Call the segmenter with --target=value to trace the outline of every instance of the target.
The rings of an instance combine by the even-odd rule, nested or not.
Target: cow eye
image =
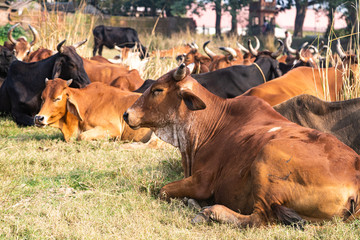
[[[152,92],[155,96],[160,94],[160,93],[164,91],[163,89],[156,89],[152,90]]]
[[[59,98],[56,98],[52,101],[55,102],[62,100],[61,99],[61,97],[57,97]]]

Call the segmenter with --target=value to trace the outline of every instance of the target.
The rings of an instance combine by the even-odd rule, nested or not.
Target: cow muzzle
[[[45,116],[41,115],[36,115],[34,119],[35,125],[37,127],[45,127],[47,125],[46,120],[47,118]]]
[[[124,120],[130,127],[131,128],[135,130],[139,129],[140,128],[140,124],[138,123],[139,122],[134,120],[137,118],[134,118],[134,114],[132,113],[133,111],[129,108],[128,110],[124,112],[123,117]]]

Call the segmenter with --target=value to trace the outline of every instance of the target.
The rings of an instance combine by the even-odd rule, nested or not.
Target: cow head
[[[198,46],[195,44],[193,43],[189,46],[191,46],[191,50],[184,56],[184,61],[185,65],[189,65],[193,63],[195,64],[195,66],[192,73],[199,73],[208,72],[208,68],[207,68],[211,61],[212,60],[208,57],[203,55],[198,51]]]
[[[354,80],[359,81],[360,74],[359,71],[359,66],[358,57],[354,54],[349,53],[347,54],[343,51],[341,46],[340,39],[337,40],[336,50],[342,62],[342,65],[350,70],[350,78]]]
[[[39,37],[39,35],[37,31],[30,24],[29,27],[30,29],[33,34],[33,39],[34,40],[29,43],[26,39],[25,37],[21,37],[15,40],[12,35],[13,30],[20,24],[18,23],[17,23],[8,30],[8,38],[11,43],[7,43],[7,47],[14,52],[14,54],[18,60],[22,61],[26,60],[31,51],[32,46],[38,41]]]
[[[83,67],[83,61],[80,56],[76,53],[76,49],[87,41],[87,40],[82,41],[71,46],[63,46],[66,40],[59,43],[57,47],[58,53],[52,56],[56,58],[55,63],[53,68],[52,77],[54,79],[60,77],[64,79],[74,79],[70,87],[80,88],[84,87],[90,83],[88,76]]]
[[[42,105],[39,113],[35,116],[34,120],[36,127],[52,126],[57,125],[60,119],[62,119],[68,111],[74,115],[81,121],[82,119],[79,113],[77,105],[71,98],[68,92],[68,88],[73,80],[71,79],[67,81],[63,80],[59,78],[55,78],[57,79],[51,80],[45,79],[46,86],[41,96],[42,101]]]
[[[193,93],[192,89],[197,86],[196,81],[190,75],[193,65],[188,68],[182,63],[177,69],[173,70],[159,78],[151,87],[147,89],[144,93],[123,115],[124,119],[132,129],[136,129],[143,127],[149,127],[154,129],[165,127],[178,121],[184,120],[187,111],[193,111],[205,109],[206,107],[205,103],[197,96]]]

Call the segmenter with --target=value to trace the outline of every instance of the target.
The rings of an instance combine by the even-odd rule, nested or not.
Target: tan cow
[[[197,222],[213,220],[234,224],[240,227],[263,225],[277,220],[286,224],[301,224],[302,220],[323,221],[337,216],[345,220],[359,217],[360,181],[360,158],[354,151],[331,135],[297,125],[284,118],[260,98],[244,96],[232,99],[223,99],[212,94],[191,77],[185,65],[181,65],[178,69],[171,71],[158,79],[124,114],[124,119],[134,130],[145,126],[151,128],[159,138],[179,148],[181,155],[185,178],[165,185],[160,192],[160,199],[182,198],[186,197],[198,200],[212,199],[216,205],[207,207],[192,221]]]
[[[60,129],[64,136],[66,142],[75,134],[79,133],[78,139],[83,140],[89,140],[101,138],[118,138],[122,140],[147,142],[151,136],[151,132],[149,128],[144,128],[137,130],[133,130],[127,126],[122,118],[123,112],[137,100],[140,94],[122,91],[116,88],[100,83],[93,83],[82,89],[77,89],[68,87],[72,80],[53,79],[55,80],[46,80],[46,87],[41,96],[43,103],[39,113],[35,117],[35,125],[39,127],[50,126]]]
[[[8,38],[10,42],[5,41],[4,46],[6,47],[10,50],[13,51],[16,58],[21,61],[26,61],[33,45],[38,41],[39,37],[39,35],[35,28],[33,28],[30,24],[29,27],[30,29],[33,34],[33,39],[34,40],[29,43],[24,36],[17,39],[14,39],[12,35],[13,30],[21,23],[18,23],[14,25],[8,30]]]

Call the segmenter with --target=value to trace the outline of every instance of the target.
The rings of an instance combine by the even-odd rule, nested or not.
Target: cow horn
[[[219,49],[226,52],[230,54],[232,58],[229,60],[231,60],[237,57],[237,54],[235,50],[229,47],[220,47]]]
[[[29,24],[29,27],[33,34],[33,41],[30,42],[31,47],[32,46],[36,44],[39,38],[39,35],[36,29],[34,28]]]
[[[275,58],[275,59],[283,53],[284,49],[284,44],[282,40],[278,39],[277,39],[280,45],[278,48],[279,49],[275,52],[271,53],[271,57]]]
[[[192,46],[196,49],[199,49],[198,45],[194,42],[192,42]]]
[[[302,56],[303,50],[303,48],[301,48],[299,52],[299,58],[302,62],[306,63],[307,62],[305,58]]]
[[[318,48],[313,45],[311,45],[310,44],[309,49],[312,49],[314,51],[314,55],[318,54],[319,52],[319,50],[317,49]]]
[[[45,84],[47,84],[49,80],[48,78],[45,78]]]
[[[337,43],[336,48],[337,52],[341,59],[343,59],[347,56],[346,55],[342,49],[340,41],[340,39],[337,39]]]
[[[82,45],[87,42],[87,37],[86,39],[77,43],[72,46],[76,49]]]
[[[70,80],[67,80],[66,84],[67,82],[67,86],[70,86],[73,81],[73,79],[68,79]]]
[[[292,37],[289,35],[288,35],[285,40],[285,46],[286,48],[289,53],[296,54],[297,52],[297,50],[292,48],[289,43],[291,40],[290,38]]]
[[[190,63],[192,64],[187,65],[187,67],[190,71],[190,73],[192,73],[195,67],[195,63]]]
[[[13,30],[21,23],[18,23],[14,25],[8,30],[8,39],[14,44],[18,43],[16,42],[18,41],[14,39],[12,35]]]
[[[210,50],[207,46],[211,41],[209,40],[207,41],[203,44],[203,48],[205,52],[211,59],[215,56],[216,56],[216,54]]]
[[[304,42],[300,47],[298,50],[299,52],[302,48],[303,50],[308,44],[308,42]]]
[[[251,39],[249,39],[248,42],[248,46],[251,54],[256,57],[258,55],[258,51],[253,48],[251,43]]]
[[[114,45],[114,48],[119,51],[122,52],[122,48],[121,48],[116,45]]]
[[[185,63],[183,63],[177,68],[178,69],[174,72],[173,77],[176,81],[180,81],[185,78],[186,74],[186,67]]]
[[[66,39],[64,40],[57,45],[57,49],[59,53],[60,52],[61,53],[63,49],[63,44],[65,43]]]
[[[238,48],[246,53],[249,53],[249,50],[243,46],[243,45],[238,42],[237,43]]]
[[[255,50],[259,50],[260,46],[260,41],[259,40],[255,35],[254,37],[256,41],[256,45]]]

